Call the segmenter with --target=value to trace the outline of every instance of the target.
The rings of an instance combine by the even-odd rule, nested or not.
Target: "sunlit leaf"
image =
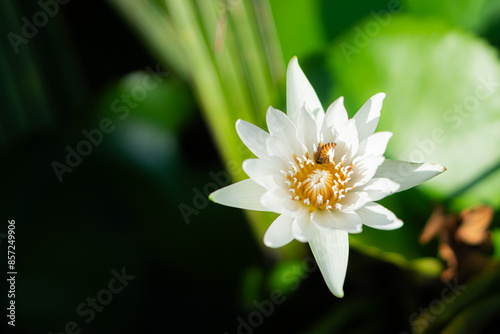
[[[402,5],[409,12],[415,15],[419,16],[438,17],[454,25],[475,31],[482,31],[493,19],[497,18],[500,10],[500,3],[495,0],[443,0],[439,1],[427,0],[411,1],[413,0],[404,0]]]
[[[370,20],[359,23],[360,30],[352,31],[343,36],[333,47],[330,59],[332,72],[337,82],[334,96],[345,95],[350,112],[354,111],[370,96],[380,91],[387,93],[378,130],[390,130],[395,134],[388,147],[388,155],[393,158],[414,161],[425,161],[443,164],[449,169],[446,173],[418,187],[438,200],[453,196],[455,205],[462,210],[465,204],[481,202],[500,207],[500,178],[491,170],[500,159],[500,151],[496,148],[500,139],[500,115],[498,111],[500,107],[500,69],[495,51],[479,38],[453,29],[438,21],[420,20],[402,16],[393,19],[387,27],[380,26],[378,30],[367,30]]]

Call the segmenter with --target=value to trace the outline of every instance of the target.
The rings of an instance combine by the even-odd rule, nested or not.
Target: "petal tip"
[[[295,68],[300,68],[300,65],[299,65],[297,56],[293,56],[295,57],[292,57],[288,64],[287,69],[287,77],[291,71],[295,71],[297,69]]]
[[[339,298],[343,298],[344,296],[344,291],[343,290],[336,292],[332,291],[332,293],[335,297]]]
[[[238,132],[238,129],[241,125],[243,121],[242,119],[237,119],[237,121],[235,123],[235,127]]]
[[[236,124],[237,125],[243,121],[242,119],[237,119]]]
[[[402,220],[398,219],[396,223],[394,225],[394,229],[398,229],[404,226],[404,222]]]
[[[401,184],[397,182],[393,181],[389,179],[390,183],[389,181],[390,192],[391,194],[395,193],[399,191],[401,187]]]
[[[217,190],[213,192],[208,196],[208,199],[214,203],[218,203],[214,197],[214,194],[219,191]]]
[[[273,241],[266,240],[266,238],[264,238],[263,241],[264,241],[264,245],[267,247],[272,248],[279,248],[285,245],[279,245],[272,242]]]
[[[435,171],[439,173],[436,175],[438,175],[448,170],[447,169],[445,166],[444,166],[440,164],[427,163],[428,166],[432,166],[430,167],[435,170]]]
[[[271,241],[267,240],[266,236],[264,236],[263,241],[264,245],[270,248],[274,248],[276,247],[273,247],[273,243]]]
[[[339,286],[331,286],[327,284],[328,286],[328,288],[333,295],[338,298],[343,298],[344,296],[343,286],[337,287]]]

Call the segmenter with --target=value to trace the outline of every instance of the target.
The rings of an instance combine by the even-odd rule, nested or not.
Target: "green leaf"
[[[285,61],[287,62],[294,56],[303,57],[319,51],[323,48],[326,43],[326,37],[324,29],[321,22],[321,12],[318,0],[311,0],[307,1],[299,0],[271,0],[270,2],[275,23],[282,49]]]
[[[443,0],[439,1],[427,0],[420,0],[416,1],[408,0],[403,0],[403,7],[407,9],[412,14],[423,17],[438,17],[451,24],[474,31],[483,31],[492,20],[497,18],[500,11],[500,3],[496,0]]]
[[[261,295],[264,278],[264,273],[261,267],[255,266],[250,266],[246,268],[243,274],[241,284],[240,298],[242,305],[245,309],[249,311],[255,308],[254,301],[261,299]]]
[[[500,304],[500,295],[498,287],[498,280],[500,277],[500,267],[498,262],[493,262],[489,267],[471,279],[464,283],[456,280],[446,283],[446,287],[426,307],[418,309],[418,315],[412,325],[414,332],[430,334],[439,333],[473,333],[485,326],[494,324],[495,316],[498,316],[498,311]]]
[[[309,260],[316,266],[314,261],[310,257],[301,261],[299,260],[295,260],[281,261],[273,267],[268,277],[268,291],[277,291],[286,295],[287,295],[296,290],[300,287],[301,282],[309,276],[308,272],[312,270]]]
[[[105,115],[119,123],[127,120],[130,116],[154,123],[159,126],[174,133],[178,132],[186,122],[190,120],[194,113],[195,107],[195,100],[190,91],[186,86],[175,79],[169,78],[168,74],[149,66],[147,70],[134,72],[125,76],[107,90],[100,99],[98,107],[101,111],[101,116]]]
[[[494,228],[492,232],[491,231],[492,243],[494,251],[493,257],[497,259],[499,259],[500,257],[500,228]]]
[[[379,19],[386,20],[391,16],[395,14],[399,14],[403,9],[403,8],[399,0],[368,0],[346,1],[341,1],[321,0],[321,16],[329,39],[337,38],[337,36],[357,22],[365,17],[378,17]]]
[[[473,203],[484,202],[500,208],[500,177],[492,169],[500,160],[500,151],[497,146],[500,141],[500,115],[498,111],[500,104],[500,69],[495,50],[477,37],[452,28],[439,21],[421,20],[405,16],[394,17],[388,25],[377,30],[366,29],[375,21],[369,20],[357,24],[358,29],[348,32],[337,41],[331,50],[330,67],[337,83],[334,96],[345,95],[348,109],[352,115],[370,96],[382,91],[387,93],[378,130],[392,131],[394,136],[389,145],[387,155],[391,158],[412,161],[426,161],[445,165],[449,171],[418,187],[433,198],[442,200],[454,196],[452,204],[458,209]]]

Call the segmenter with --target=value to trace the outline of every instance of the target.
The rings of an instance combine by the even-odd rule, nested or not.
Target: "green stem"
[[[110,0],[141,33],[154,51],[189,81],[202,108],[203,115],[224,161],[228,164],[241,166],[244,159],[250,157],[250,153],[241,142],[235,131],[235,123],[238,117],[262,126],[265,120],[265,111],[270,104],[275,88],[275,83],[282,80],[284,73],[282,59],[269,8],[267,1],[261,0],[257,10],[255,1],[238,1],[237,6],[223,7],[218,13],[214,5],[224,3],[207,0],[163,0],[159,2],[140,0]],[[273,214],[258,212],[246,212],[258,243],[262,246],[265,253],[274,258],[299,258],[305,249],[302,244],[294,243],[278,250],[268,248],[263,246],[262,237],[274,218]],[[241,168],[230,170],[235,181],[247,178]]]
[[[248,8],[251,2],[247,1],[239,1],[237,6],[234,6],[230,12],[232,20],[232,24],[238,36],[238,43],[241,51],[242,59],[244,59],[247,69],[247,81],[252,91],[256,104],[257,119],[263,119],[263,116],[271,100],[271,96],[269,92],[273,91],[274,87],[269,72],[265,70],[267,68],[261,41],[258,37],[258,30],[253,13],[249,13]]]
[[[226,101],[216,68],[198,22],[194,14],[194,8],[190,0],[165,0],[171,15],[173,25],[176,30],[181,43],[186,51],[185,53],[186,59],[191,66],[191,75],[190,79],[195,87],[195,92],[199,100],[203,107],[205,118],[209,124],[213,136],[226,162],[235,161],[243,160],[237,146],[233,144],[239,141],[234,126],[236,119],[231,112],[230,108]],[[241,179],[243,175],[242,171],[237,171],[233,176],[237,179]]]
[[[285,76],[285,67],[283,61],[283,57],[276,28],[272,14],[271,7],[268,0],[256,0],[254,1],[257,20],[260,31],[262,37],[270,73],[272,80],[275,85],[279,83]]]
[[[227,9],[223,6],[218,17],[212,2],[204,0],[196,0],[204,27],[208,37],[209,46],[212,50],[215,63],[221,77],[221,85],[223,86],[226,97],[230,103],[232,112],[236,114],[237,110],[237,116],[251,122],[255,122],[251,113],[252,107],[252,103],[248,89],[248,86],[244,85],[243,73],[240,68],[237,68],[237,60],[234,43],[228,41],[227,36]]]

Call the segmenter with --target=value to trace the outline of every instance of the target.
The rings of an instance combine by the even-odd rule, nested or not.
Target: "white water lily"
[[[238,120],[235,128],[242,141],[258,158],[244,161],[243,169],[249,178],[211,193],[210,198],[216,203],[244,209],[275,212],[281,215],[270,225],[264,237],[264,244],[270,247],[280,247],[296,239],[302,242],[308,242],[328,287],[335,296],[342,297],[349,252],[348,233],[360,233],[363,225],[382,230],[392,230],[404,225],[392,212],[375,202],[389,195],[415,186],[443,172],[445,168],[440,165],[387,160],[383,157],[392,132],[374,132],[377,126],[385,93],[379,93],[369,99],[353,117],[349,119],[341,96],[325,112],[313,88],[300,68],[296,56],[289,63],[287,71],[287,114],[269,106],[266,117],[269,133],[246,121]]]

